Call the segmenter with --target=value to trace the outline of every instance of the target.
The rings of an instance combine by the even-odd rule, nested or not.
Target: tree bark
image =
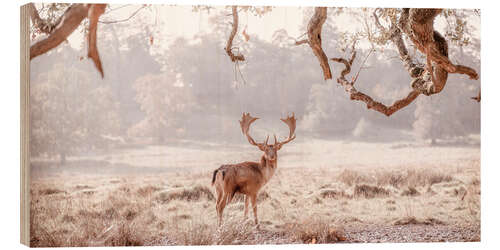
[[[423,93],[427,95],[435,94],[442,91],[447,81],[448,73],[454,73],[465,74],[476,81],[479,77],[475,70],[466,66],[453,64],[448,57],[448,46],[447,42],[443,36],[433,28],[433,23],[436,16],[442,12],[442,9],[411,9],[405,8],[402,12],[399,21],[399,26],[416,46],[419,51],[427,56],[426,70],[430,76],[430,82],[424,84]]]
[[[94,63],[96,67],[101,74],[101,77],[104,77],[104,75],[100,58],[97,47],[97,27],[99,18],[104,12],[107,4],[92,4],[90,8],[88,13],[89,23],[88,46],[88,56]]]
[[[460,73],[469,75],[473,79],[477,79],[477,75],[473,69],[460,65],[453,65],[448,59],[448,46],[446,40],[437,32],[433,28],[433,19],[442,11],[438,9],[404,9],[399,20],[399,25],[393,22],[392,23],[389,31],[390,39],[397,48],[401,59],[405,67],[409,74],[413,79],[411,85],[413,89],[406,97],[395,102],[390,107],[374,100],[369,96],[357,90],[354,86],[356,79],[349,81],[344,77],[350,73],[351,67],[356,55],[353,44],[352,55],[349,61],[343,58],[332,58],[331,60],[344,64],[345,68],[337,79],[337,82],[349,93],[351,100],[355,100],[365,102],[368,109],[372,109],[389,116],[413,102],[421,93],[428,95],[439,93],[444,87],[447,81],[448,73]],[[419,50],[423,53],[427,55],[427,67],[415,64],[411,59],[402,36],[402,30],[409,36]],[[388,32],[380,23],[375,11],[373,14],[376,26],[383,32]],[[480,94],[472,98],[480,102]]]
[[[239,21],[238,15],[237,6],[232,6],[232,14],[233,18],[232,29],[229,38],[228,38],[225,50],[232,62],[240,61],[244,61],[245,59],[243,55],[238,53],[236,56],[232,51],[232,46],[233,40],[238,30],[238,19]]]
[[[353,45],[353,50],[351,58],[349,61],[343,58],[332,58],[331,60],[341,63],[345,64],[345,69],[341,73],[340,77],[337,78],[337,82],[342,86],[343,86],[346,92],[349,93],[351,100],[361,101],[366,103],[368,109],[372,109],[388,116],[405,107],[415,100],[421,93],[417,90],[412,90],[406,97],[395,102],[391,106],[387,106],[379,102],[374,100],[369,96],[357,90],[354,86],[354,81],[349,81],[344,77],[350,73],[352,64],[355,58],[356,54]]]
[[[30,48],[30,60],[34,58],[47,52],[56,47],[64,41],[80,24],[84,18],[88,16],[89,4],[72,4],[66,11],[61,18],[59,23],[51,32],[48,37],[33,44]]]
[[[296,42],[296,46],[300,44],[305,43],[309,44],[314,54],[317,58],[319,62],[322,69],[325,80],[332,79],[332,75],[330,67],[328,61],[328,59],[322,48],[322,40],[321,35],[322,27],[326,20],[327,16],[327,7],[315,7],[315,11],[308,24],[307,30],[308,38],[307,42],[303,41]]]
[[[50,34],[57,24],[51,24],[44,20],[39,16],[39,13],[34,4],[35,3],[28,3],[30,18],[34,27],[38,29],[41,32],[46,34]],[[60,20],[61,19],[57,20],[60,21]]]
[[[87,16],[89,20],[88,49],[88,57],[93,61],[95,66],[103,78],[104,76],[102,66],[97,47],[97,27],[99,18],[105,11],[107,4],[72,4],[58,20],[54,27],[47,25],[40,17],[34,5],[30,5],[31,18],[38,28],[43,32],[48,34],[48,37],[33,44],[30,48],[30,60],[51,50],[59,45],[66,40],[68,36],[72,34]]]

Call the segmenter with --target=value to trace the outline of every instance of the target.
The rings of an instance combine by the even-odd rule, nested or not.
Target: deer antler
[[[249,130],[250,126],[255,120],[260,119],[258,118],[253,117],[248,113],[243,113],[241,122],[239,120],[242,131],[242,132],[247,138],[250,144],[254,145],[255,146],[259,146],[249,134]]]
[[[294,118],[294,113],[292,113],[292,115],[287,117],[286,119],[281,118],[280,120],[284,122],[289,128],[290,132],[288,137],[285,141],[279,142],[276,141],[276,136],[275,139],[275,144],[279,145],[279,147],[295,139],[296,120],[295,116]]]

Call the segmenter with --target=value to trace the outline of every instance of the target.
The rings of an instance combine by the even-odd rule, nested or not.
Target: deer
[[[240,124],[243,135],[245,135],[249,143],[263,152],[260,162],[253,162],[247,161],[235,164],[228,164],[222,165],[213,172],[212,184],[215,188],[217,197],[216,202],[216,210],[218,217],[218,226],[222,226],[222,216],[224,209],[232,200],[236,193],[244,194],[245,200],[244,218],[248,219],[248,210],[249,200],[252,204],[255,224],[258,228],[257,207],[257,196],[259,191],[273,176],[277,168],[277,152],[286,144],[295,139],[296,120],[294,114],[284,119],[280,118],[289,128],[289,137],[283,141],[278,141],[274,133],[274,144],[268,144],[269,134],[264,142],[260,143],[256,143],[249,133],[250,125],[259,118],[253,117],[248,113],[243,113]]]

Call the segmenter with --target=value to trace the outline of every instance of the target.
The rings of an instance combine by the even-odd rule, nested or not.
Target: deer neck
[[[276,159],[271,161],[266,159],[265,156],[262,156],[261,159],[261,166],[263,175],[266,183],[269,181],[274,174],[277,167],[277,156]]]

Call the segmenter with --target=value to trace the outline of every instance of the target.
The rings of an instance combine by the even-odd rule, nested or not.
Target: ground
[[[239,145],[210,145],[189,143],[179,146],[157,146],[126,148],[107,153],[68,158],[68,163],[63,167],[50,160],[34,159],[32,163],[31,210],[31,246],[167,245],[246,244],[295,243],[476,241],[480,241],[480,146],[474,145],[423,146],[402,143],[381,143],[337,142],[310,140],[291,144],[279,152],[278,169],[271,181],[261,190],[258,200],[259,227],[254,226],[252,213],[246,221],[243,216],[243,203],[240,196],[224,210],[224,224],[217,228],[214,196],[215,190],[210,184],[213,170],[220,164],[259,159],[260,153],[254,147]]]

